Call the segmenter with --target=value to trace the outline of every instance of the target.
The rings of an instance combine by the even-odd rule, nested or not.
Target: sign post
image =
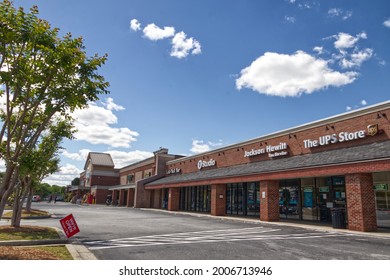
[[[69,238],[76,234],[80,231],[74,218],[72,214],[69,214],[69,215],[60,220],[61,225],[64,231],[66,236]]]

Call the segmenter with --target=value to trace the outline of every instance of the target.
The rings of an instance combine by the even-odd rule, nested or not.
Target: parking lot
[[[240,219],[228,217],[213,217],[206,215],[187,213],[180,213],[98,205],[77,205],[61,202],[53,203],[42,202],[34,203],[34,207],[49,211],[54,214],[53,218],[23,222],[32,224],[60,227],[59,219],[72,212],[81,231],[72,239],[83,244],[99,259],[108,260],[121,260],[125,259],[144,260],[222,260],[226,259],[255,260],[263,259],[268,260],[292,260],[307,259],[314,260],[318,259],[327,260],[337,259],[342,260],[368,260],[373,259],[390,260],[390,235],[388,231],[369,234],[309,225],[302,225],[298,226],[286,223],[263,223],[255,219]]]

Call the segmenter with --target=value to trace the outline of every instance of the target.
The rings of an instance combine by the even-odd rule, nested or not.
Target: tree
[[[37,182],[40,182],[44,177],[57,171],[58,169],[60,160],[58,156],[58,152],[61,148],[60,144],[64,137],[71,138],[72,130],[72,126],[65,121],[61,121],[57,120],[54,126],[53,124],[42,138],[42,140],[35,149],[31,150],[28,154],[24,156],[20,162],[19,171],[19,177],[17,187],[14,192],[14,201],[13,214],[11,218],[11,226],[19,227],[21,219],[22,207],[25,200],[29,197],[29,201],[31,201],[33,189],[33,185]]]
[[[74,186],[78,186],[80,183],[80,179],[81,178],[77,177],[75,178],[71,181],[71,185]]]
[[[0,158],[4,160],[6,167],[3,180],[0,186],[0,218],[3,213],[4,208],[9,196],[21,182],[19,172],[19,168],[24,158],[36,147],[49,127],[53,125],[54,119],[60,118],[68,123],[72,123],[71,113],[76,109],[85,108],[89,102],[97,100],[99,95],[108,93],[108,85],[103,76],[99,75],[97,71],[106,61],[107,55],[100,57],[96,54],[91,57],[87,56],[82,38],[75,38],[69,33],[62,37],[58,36],[59,29],[51,27],[48,22],[38,17],[38,8],[34,5],[27,14],[22,8],[15,9],[10,1],[6,0],[0,3],[0,84],[4,89],[0,89],[0,96],[5,102],[4,110],[0,106],[0,121],[2,125],[0,132]]]

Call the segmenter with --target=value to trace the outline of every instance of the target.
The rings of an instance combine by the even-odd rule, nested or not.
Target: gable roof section
[[[92,165],[102,166],[113,167],[115,166],[110,154],[94,152],[90,152],[88,155],[84,168],[85,171],[87,168],[88,163],[91,159]]]

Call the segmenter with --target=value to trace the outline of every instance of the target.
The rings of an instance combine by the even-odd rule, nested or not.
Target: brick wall
[[[365,174],[361,173],[359,174],[348,174],[345,176],[347,203],[348,227],[350,230],[363,231],[376,231],[377,229],[376,213],[375,204],[375,196],[373,186],[372,174]]]
[[[211,185],[211,215],[218,216],[225,216],[226,212],[226,185],[222,184],[217,184],[219,185]]]
[[[198,172],[197,164],[199,160],[208,161],[212,159],[216,162],[214,166],[203,168],[206,170],[260,161],[270,160],[268,153],[261,154],[250,157],[244,157],[245,151],[249,151],[256,149],[264,148],[268,145],[277,145],[281,143],[287,143],[288,147],[286,151],[288,152],[288,157],[293,156],[320,152],[328,150],[364,145],[375,142],[385,141],[390,139],[390,122],[384,117],[377,119],[377,111],[360,116],[333,122],[319,122],[317,126],[306,129],[302,128],[298,131],[284,134],[269,138],[265,137],[258,140],[249,141],[229,147],[195,157],[185,158],[168,165],[166,169],[180,168],[182,173]],[[309,148],[304,148],[304,140],[310,139],[315,140],[322,136],[335,134],[338,135],[342,132],[355,132],[361,130],[367,131],[367,126],[372,124],[377,124],[380,132],[372,137],[368,135],[364,138],[321,146]],[[390,117],[390,109],[380,111]]]
[[[104,176],[95,175],[91,176],[91,186],[99,185],[100,186],[111,186],[118,185],[119,183],[119,177],[105,176]]]
[[[265,221],[279,221],[279,181],[273,181],[269,180],[260,182],[260,220]],[[263,199],[263,192],[266,195]]]
[[[178,211],[179,209],[180,189],[178,188],[169,188],[168,206],[168,210],[171,211]]]

